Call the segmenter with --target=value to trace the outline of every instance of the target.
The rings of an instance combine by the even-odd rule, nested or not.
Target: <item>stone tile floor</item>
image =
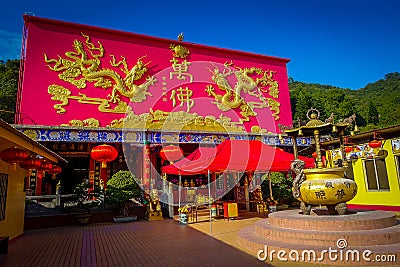
[[[10,243],[8,255],[0,255],[0,266],[153,266],[297,266],[319,266],[314,264],[310,264],[287,262],[274,262],[270,264],[259,261],[253,253],[247,251],[238,244],[238,231],[264,218],[254,213],[245,213],[241,212],[238,219],[228,221],[221,218],[212,219],[211,226],[208,216],[199,216],[198,222],[181,225],[175,219],[168,219],[161,221],[139,221],[127,223],[101,223],[84,226],[76,226],[52,228],[26,231],[22,237]]]
[[[268,266],[267,264],[259,261],[254,257],[242,251],[187,225],[179,225],[177,221],[172,219],[168,219],[161,221],[139,221],[127,223],[103,223],[80,226],[60,227],[26,231],[22,237],[10,243],[8,254],[0,256],[0,266],[142,266]]]

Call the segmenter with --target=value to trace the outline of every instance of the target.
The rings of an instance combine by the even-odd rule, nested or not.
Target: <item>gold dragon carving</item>
[[[59,85],[53,84],[48,87],[49,94],[53,95],[52,100],[61,101],[61,103],[54,106],[58,113],[64,113],[67,111],[62,107],[68,104],[69,99],[77,100],[82,103],[99,105],[99,110],[103,112],[124,113],[128,110],[128,103],[121,100],[120,96],[124,96],[135,102],[143,102],[151,94],[147,89],[156,82],[155,76],[147,76],[145,82],[139,85],[134,83],[142,78],[148,70],[147,65],[151,62],[145,63],[143,61],[144,56],[138,58],[136,64],[131,68],[129,68],[125,57],[121,56],[121,60],[117,61],[114,55],[111,55],[110,66],[119,67],[126,77],[122,77],[119,73],[112,69],[106,68],[101,68],[101,60],[104,56],[104,49],[102,44],[98,41],[97,46],[90,41],[90,37],[82,33],[82,35],[85,39],[84,43],[78,40],[74,40],[73,45],[74,51],[65,52],[64,58],[59,55],[57,59],[51,59],[45,52],[44,60],[50,70],[57,72],[60,79],[73,85],[79,89],[83,89],[87,87],[87,83],[93,83],[95,87],[105,89],[112,89],[107,99],[88,97],[81,93],[77,96],[72,96],[70,90]],[[110,108],[110,103],[116,104],[116,108]]]
[[[277,81],[273,79],[274,71],[268,70],[266,71],[260,68],[253,67],[249,68],[242,68],[234,65],[232,61],[224,64],[225,68],[221,71],[216,65],[213,70],[209,69],[212,75],[212,79],[221,91],[225,91],[225,94],[221,95],[216,93],[213,85],[208,85],[206,88],[207,95],[215,97],[216,102],[212,102],[221,110],[226,111],[230,109],[240,108],[240,112],[243,117],[240,121],[249,121],[249,116],[258,116],[254,109],[269,107],[275,120],[279,120],[280,108],[280,103],[274,99],[279,98],[279,86]],[[256,97],[259,101],[252,101],[246,102],[241,95],[241,92],[246,93],[251,96]],[[235,75],[237,82],[233,88],[227,78],[232,75]],[[268,93],[272,98],[265,97],[263,93]],[[260,76],[255,79],[250,75],[256,75]]]
[[[127,114],[126,118],[112,121],[107,127],[116,128],[125,127],[138,128],[163,129],[168,128],[168,130],[181,129],[186,130],[244,132],[243,122],[250,120],[250,116],[256,116],[254,109],[269,107],[273,113],[274,119],[279,121],[280,103],[274,99],[279,98],[279,86],[273,77],[274,71],[265,71],[260,68],[242,68],[234,66],[233,62],[225,63],[225,69],[221,72],[215,65],[212,71],[212,81],[226,94],[220,95],[215,92],[215,88],[211,85],[207,86],[206,90],[217,102],[213,102],[220,110],[225,111],[238,107],[243,118],[238,122],[234,122],[228,117],[222,115],[218,118],[211,116],[201,116],[182,111],[178,112],[168,112],[150,109],[150,113],[135,114],[126,102],[121,100],[121,96],[127,97],[133,102],[143,102],[152,94],[147,90],[158,81],[154,76],[145,76],[148,71],[147,67],[150,63],[143,63],[144,56],[138,58],[136,64],[129,68],[125,57],[123,55],[119,61],[114,55],[110,55],[110,65],[125,73],[123,77],[113,69],[101,68],[101,60],[104,59],[105,51],[103,45],[98,40],[97,45],[92,43],[89,36],[82,33],[85,41],[74,40],[73,45],[74,50],[65,52],[65,57],[51,58],[45,53],[44,60],[50,70],[58,73],[60,80],[67,82],[79,89],[85,89],[88,83],[93,83],[95,88],[112,89],[107,99],[87,96],[83,92],[73,96],[71,90],[60,85],[53,84],[48,87],[48,93],[53,96],[50,99],[61,102],[53,106],[60,115],[66,112],[65,106],[67,106],[70,100],[75,100],[79,103],[98,105],[99,111],[104,112]],[[99,127],[99,121],[91,118],[86,120],[71,120],[68,125],[84,127]],[[174,57],[185,58],[191,53],[186,47],[178,44],[170,44]],[[241,97],[241,91],[256,98],[260,101],[252,102],[247,102]],[[238,81],[232,87],[228,80],[229,75],[234,75]],[[252,128],[252,132],[265,133],[265,129]],[[138,84],[136,83],[145,77],[145,82]],[[265,97],[263,93],[269,93],[271,98]],[[255,80],[252,76],[257,76]]]

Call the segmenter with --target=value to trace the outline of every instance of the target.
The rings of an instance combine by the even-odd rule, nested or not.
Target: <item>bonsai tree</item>
[[[129,211],[128,206],[129,200],[136,198],[141,197],[142,191],[138,184],[136,183],[134,175],[129,171],[123,171],[121,170],[114,174],[111,179],[107,183],[107,188],[106,192],[107,197],[107,201],[113,205],[119,208],[121,216],[125,217],[129,217]]]
[[[82,212],[80,211],[90,212],[90,209],[100,206],[102,202],[100,195],[100,192],[95,192],[90,189],[91,185],[85,182],[80,182],[82,183],[77,184],[74,190],[75,196],[69,197],[65,199],[64,207],[67,211],[71,211]]]

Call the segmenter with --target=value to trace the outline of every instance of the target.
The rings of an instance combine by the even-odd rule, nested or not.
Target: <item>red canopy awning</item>
[[[263,172],[278,172],[290,170],[291,163],[294,159],[294,155],[278,148],[267,145],[260,141],[256,140],[226,140],[216,147],[201,147],[186,158],[179,161],[172,165],[162,167],[163,173],[172,174],[192,175],[205,173],[209,170],[211,172],[236,171],[242,172],[246,171]],[[315,165],[315,159],[301,156],[298,158],[306,162],[306,168],[313,168]]]
[[[207,168],[202,172],[193,171],[186,166],[188,165],[199,164],[200,166],[203,162],[207,162],[209,158],[210,159],[215,158],[217,150],[216,147],[200,147],[196,149],[196,150],[186,157],[178,161],[173,164],[166,166],[162,168],[163,173],[171,174],[194,175],[194,174],[207,173]]]

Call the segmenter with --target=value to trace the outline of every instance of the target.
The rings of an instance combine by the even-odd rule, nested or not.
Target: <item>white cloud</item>
[[[0,29],[0,60],[14,59],[18,59],[20,58],[21,46],[22,38],[21,34],[14,33],[5,31]]]

